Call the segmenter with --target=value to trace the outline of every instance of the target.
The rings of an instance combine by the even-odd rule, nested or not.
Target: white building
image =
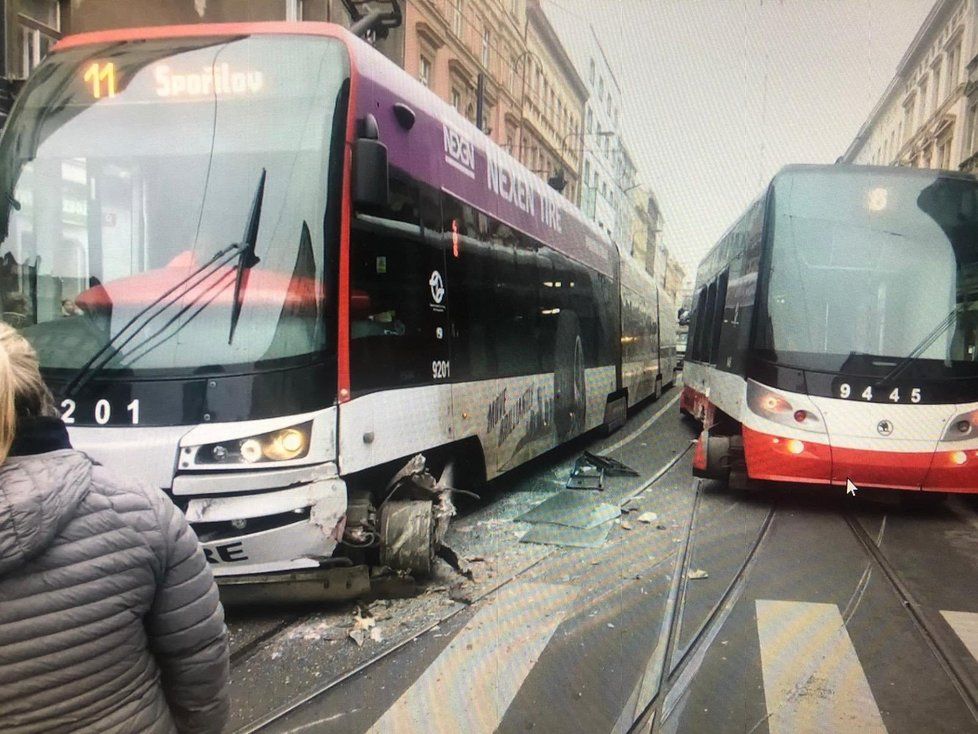
[[[897,67],[895,76],[842,158],[844,162],[860,164],[893,165],[947,169],[969,168],[965,163],[974,155],[976,102],[967,98],[970,91],[974,99],[978,94],[968,83],[968,71],[976,66],[972,61],[975,48],[975,0],[937,0]]]
[[[603,49],[591,26],[556,4],[545,0],[542,6],[588,89],[588,99],[585,105],[585,122],[580,141],[583,151],[581,173],[581,209],[612,239],[628,248],[631,242],[634,208],[628,191],[636,182],[636,169],[623,141],[621,131],[622,90]]]

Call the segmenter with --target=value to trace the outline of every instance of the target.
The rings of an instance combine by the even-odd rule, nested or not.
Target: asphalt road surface
[[[627,426],[610,438],[587,438],[492,484],[481,501],[462,510],[448,541],[476,574],[470,583],[444,567],[412,598],[316,609],[228,610],[233,639],[233,730],[279,732],[783,732],[978,732],[978,502],[956,497],[937,507],[910,507],[896,492],[859,492],[854,498],[841,491],[790,486],[739,491],[691,477],[693,425],[679,417],[675,388],[631,417]],[[619,508],[605,541],[587,549],[520,542],[529,527],[521,514],[560,492],[575,458],[584,449],[609,455],[638,470],[641,477],[613,477],[603,492],[582,493],[598,505]],[[368,638],[359,645],[348,634],[361,626]]]

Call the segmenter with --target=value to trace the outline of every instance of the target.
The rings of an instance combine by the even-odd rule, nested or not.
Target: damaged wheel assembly
[[[421,577],[430,575],[455,510],[451,495],[458,490],[451,486],[454,474],[453,465],[449,462],[437,481],[426,466],[425,456],[419,454],[406,463],[388,483],[381,494],[383,498],[377,508],[366,497],[351,506],[350,520],[344,534],[344,542],[350,548],[356,550],[376,548],[379,566]]]

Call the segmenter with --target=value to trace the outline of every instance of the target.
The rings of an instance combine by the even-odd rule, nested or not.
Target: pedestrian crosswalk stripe
[[[882,732],[886,731],[877,705],[837,605],[833,604],[756,600],[756,607],[764,690],[768,716],[768,727],[771,734],[806,731],[819,732]]]
[[[371,734],[428,733],[490,734],[498,727],[507,709],[574,601],[576,590],[569,586],[524,583],[508,585],[475,614],[444,650],[369,730]]]
[[[978,614],[974,613],[955,611],[946,611],[942,610],[941,613],[945,620],[951,627],[973,657],[978,661]]]

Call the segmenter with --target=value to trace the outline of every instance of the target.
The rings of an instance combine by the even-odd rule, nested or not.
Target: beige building
[[[665,251],[667,255],[664,282],[663,286],[665,291],[676,305],[679,306],[683,285],[686,275],[685,271],[677,259],[676,260],[666,248]]]
[[[882,97],[842,157],[844,163],[911,166],[921,168],[955,169],[972,167],[977,92],[968,82],[968,70],[974,67],[975,0],[937,0],[897,67],[896,74]]]
[[[634,211],[634,215],[631,221],[632,226],[631,243],[631,255],[637,262],[651,274],[654,274],[655,243],[652,222],[648,212],[649,192],[642,186],[633,189],[629,194]]]
[[[479,122],[479,87],[483,88],[481,129],[545,180],[561,172],[566,183],[562,193],[577,203],[580,150],[579,135],[586,90],[536,0],[411,0],[405,4],[405,49],[403,67],[474,123]]]
[[[501,145],[513,145],[517,137],[519,118],[520,77],[512,69],[514,59],[520,58],[524,47],[522,37],[525,12],[524,0],[412,0],[403,3],[405,43],[403,68],[474,123],[478,122],[480,76],[483,84],[482,129]]]
[[[527,0],[525,77],[523,82],[521,135],[518,142],[519,157],[526,166],[545,179],[560,175],[566,183],[562,193],[572,202],[579,204],[580,178],[580,165],[583,142],[581,134],[584,109],[588,94],[587,89],[537,0]]]

